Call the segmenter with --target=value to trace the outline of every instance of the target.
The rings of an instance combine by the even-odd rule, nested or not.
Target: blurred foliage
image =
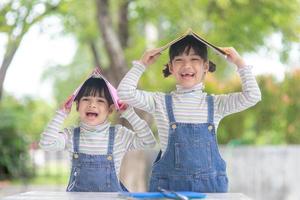
[[[0,175],[0,179],[11,178],[29,177],[33,174],[31,169],[32,165],[29,158],[29,151],[32,141],[38,139],[41,132],[50,118],[49,113],[50,107],[42,101],[26,99],[22,102],[10,96],[6,96],[3,100],[0,105]]]
[[[36,176],[28,180],[26,180],[29,185],[60,185],[64,188],[68,183],[70,172],[70,168],[66,167],[66,163],[62,163],[58,161],[53,161],[51,162],[47,162],[47,166],[37,168],[35,172]],[[14,185],[20,185],[24,184],[24,181],[19,179],[15,179],[13,182]]]
[[[218,133],[219,142],[225,144],[229,143],[234,144],[254,144],[258,145],[273,144],[300,144],[300,127],[299,123],[300,117],[300,105],[299,101],[300,89],[300,70],[298,69],[290,73],[286,73],[284,80],[281,82],[276,81],[273,76],[262,76],[258,77],[260,87],[262,94],[262,101],[252,108],[247,110],[227,117],[222,121],[221,121]],[[239,88],[238,84],[231,84],[234,87]]]
[[[46,1],[42,0],[30,0],[32,1],[24,0],[10,0],[6,1],[0,1],[0,32],[6,38],[6,42],[4,50],[3,59],[0,60],[1,65],[0,72],[0,100],[2,99],[3,89],[3,83],[4,83],[7,71],[23,39],[24,35],[28,32],[31,27],[41,21],[45,18],[51,15],[58,7],[60,2],[56,0],[53,1],[51,0]]]

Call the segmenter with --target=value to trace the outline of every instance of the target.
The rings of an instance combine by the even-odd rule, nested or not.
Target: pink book
[[[83,83],[70,95],[69,100],[65,103],[65,107],[67,108],[71,108],[75,98],[77,98],[76,97],[82,86],[85,82],[87,80],[92,77],[100,78],[104,80],[108,88],[115,106],[116,110],[119,110],[120,108],[118,101],[119,103],[119,98],[117,95],[117,91],[114,86],[112,86],[106,78],[102,75],[101,70],[99,67],[96,67]]]

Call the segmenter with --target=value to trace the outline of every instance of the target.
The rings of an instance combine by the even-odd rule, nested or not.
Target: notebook
[[[169,198],[178,199],[178,197],[174,194],[171,192],[163,192],[165,193],[159,192],[142,192],[138,193],[122,192],[124,193],[120,193],[120,196],[126,197],[130,197],[140,199],[152,199],[165,198]],[[177,194],[183,195],[189,198],[190,199],[201,199],[206,197],[206,194],[196,192],[182,191],[178,191]]]
[[[173,40],[167,44],[162,47],[160,52],[161,52],[167,49],[173,44],[190,35],[191,36],[192,36],[198,40],[203,43],[208,47],[210,47],[213,51],[222,56],[226,58],[227,55],[226,52],[221,49],[215,45],[209,42],[205,39],[195,32],[190,28],[186,31],[186,32],[177,38]]]

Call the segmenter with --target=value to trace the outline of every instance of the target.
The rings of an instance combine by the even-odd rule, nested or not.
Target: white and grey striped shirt
[[[133,66],[120,83],[118,89],[118,94],[121,100],[122,100],[130,105],[150,113],[154,116],[157,125],[161,148],[162,152],[164,153],[167,147],[168,141],[168,136],[169,122],[165,102],[165,93],[159,92],[149,92],[137,89],[138,81],[145,70],[145,66],[138,62],[133,61]],[[222,118],[230,114],[242,111],[254,105],[261,100],[261,93],[255,78],[252,73],[250,65],[238,69],[242,84],[242,92],[232,93],[221,95],[214,95],[214,123],[217,129],[219,123]],[[176,86],[177,90],[172,92],[174,114],[176,122],[189,123],[206,123],[208,119],[207,103],[206,100],[207,93],[203,92],[204,85],[201,83],[189,89],[185,89],[178,85]]]
[[[126,152],[135,149],[142,149],[154,147],[156,142],[151,130],[145,121],[140,119],[134,111],[132,106],[122,113],[121,117],[126,118],[133,128],[134,131],[120,125],[115,125],[115,139],[113,151],[114,161],[117,175],[119,178],[120,166],[123,158]],[[42,134],[41,139],[39,144],[41,148],[47,151],[53,151],[66,150],[73,154],[73,131],[75,127],[65,128],[62,132],[60,131],[64,121],[67,116],[63,111],[56,111],[56,114],[50,122]],[[95,155],[96,154],[102,155],[106,154],[109,140],[109,127],[112,125],[107,121],[100,125],[92,127],[80,122],[80,131],[79,152],[82,153]]]

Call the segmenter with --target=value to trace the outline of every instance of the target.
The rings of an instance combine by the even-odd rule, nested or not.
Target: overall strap
[[[108,147],[107,154],[112,155],[113,153],[114,142],[115,136],[115,127],[113,126],[112,125],[109,129],[109,142]]]
[[[166,94],[165,97],[165,103],[168,116],[170,124],[173,123],[177,122],[175,120],[175,119],[172,106],[173,106],[173,102],[171,94]]]
[[[214,122],[214,101],[213,96],[209,95],[207,95],[206,98],[208,106],[208,123],[209,123],[213,124]]]
[[[80,127],[76,127],[74,130],[73,137],[73,149],[74,153],[79,153],[79,148],[80,132]]]

